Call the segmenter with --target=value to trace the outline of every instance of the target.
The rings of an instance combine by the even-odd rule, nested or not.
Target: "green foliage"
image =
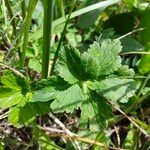
[[[34,70],[35,71],[39,72],[40,73],[42,69],[41,70],[42,66],[39,61],[40,60],[35,59],[37,58],[33,58],[29,60],[29,68]]]
[[[139,71],[143,74],[149,73],[150,71],[150,55],[145,55],[145,57],[144,55],[140,61],[139,66]],[[147,52],[150,52],[150,44],[147,44],[146,49]]]
[[[137,139],[137,134],[138,134],[135,129],[135,128],[131,126],[129,131],[128,132],[127,136],[124,142],[124,144],[123,144],[125,149],[129,149],[136,150],[137,146],[136,148],[138,137]]]
[[[146,137],[150,135],[149,120],[149,104],[148,102],[150,94],[149,69],[150,59],[149,54],[143,51],[149,52],[149,13],[149,0],[125,0],[120,4],[111,7],[107,7],[113,4],[120,2],[120,0],[108,0],[99,2],[98,0],[70,1],[57,0],[52,4],[55,1],[25,0],[20,1],[2,0],[0,8],[0,85],[0,119],[1,123],[0,142],[0,149],[21,149],[35,149],[39,148],[44,149],[74,149],[73,145],[77,142],[82,149],[89,149],[96,150],[111,149],[106,146],[119,147],[121,149],[148,149],[150,144]],[[61,124],[51,116],[52,112],[71,132],[73,132],[85,138],[80,137],[76,139],[69,140],[63,136],[65,131],[61,132],[60,127],[64,130]],[[28,127],[31,131],[25,133],[29,134],[30,140],[26,142],[24,132],[19,132],[25,129],[20,127]],[[59,135],[53,133],[53,128],[56,128]],[[127,116],[120,114],[121,109]],[[132,121],[128,122],[127,119],[131,117]],[[100,147],[101,143],[107,147]],[[44,26],[42,23],[44,16]],[[140,54],[145,54],[141,58]],[[21,68],[18,68],[20,62]],[[20,128],[18,131],[15,127]],[[48,73],[51,76],[47,77]],[[144,28],[143,30],[137,28]]]
[[[34,131],[34,136],[36,140],[37,143],[39,143],[41,148],[45,150],[63,150],[63,149],[55,144],[48,136],[49,135],[44,134],[46,133],[44,132],[40,129],[39,128],[39,127],[35,125],[34,128],[33,133]]]
[[[7,106],[8,108],[13,106],[25,100],[26,99],[25,96],[28,91],[28,84],[26,80],[14,74],[9,71],[5,71],[3,74],[2,78],[1,79],[2,86],[0,88],[0,107],[6,108]]]
[[[98,125],[102,128],[106,126],[106,121],[113,116],[112,115],[111,108],[107,101],[107,100],[111,99],[116,102],[127,102],[129,98],[134,95],[134,91],[135,87],[134,81],[130,79],[118,79],[117,77],[121,75],[125,72],[127,76],[128,75],[134,76],[133,70],[121,65],[121,58],[117,55],[121,50],[121,44],[119,40],[107,40],[103,42],[102,41],[101,45],[96,42],[93,43],[86,52],[80,53],[77,49],[66,46],[62,50],[60,54],[59,61],[54,71],[64,80],[70,84],[68,88],[64,89],[58,90],[57,86],[60,84],[56,81],[55,85],[51,86],[51,83],[45,87],[41,90],[36,91],[33,97],[33,101],[43,101],[55,100],[51,103],[51,107],[54,112],[61,112],[65,111],[69,112],[73,112],[73,110],[79,108],[82,110],[80,122],[80,125],[87,124],[90,118],[90,130],[94,131],[98,130]],[[54,77],[51,77],[47,80],[51,81]],[[107,113],[103,114],[103,113],[107,108]],[[118,74],[116,73],[118,70]],[[122,67],[122,69],[119,68]]]
[[[139,33],[139,39],[143,44],[147,44],[145,43],[150,42],[150,24],[149,20],[150,16],[150,8],[147,8],[142,15],[140,23],[140,27],[145,29]]]
[[[9,114],[8,119],[14,126],[19,127],[25,125],[26,125],[32,122],[37,114],[45,114],[45,113],[50,111],[50,104],[49,102],[45,103],[33,103],[29,102],[32,97],[32,94],[29,87],[29,83],[27,80],[27,79],[21,77],[9,71],[5,71],[1,79],[2,86],[0,86],[0,107],[3,108],[10,108],[9,110]]]

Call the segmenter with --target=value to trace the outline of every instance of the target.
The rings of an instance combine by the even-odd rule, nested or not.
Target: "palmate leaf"
[[[51,101],[51,107],[54,112],[64,112],[62,111],[73,112],[76,107],[76,109],[80,107],[81,111],[81,120],[80,124],[83,128],[86,128],[85,124],[90,123],[89,128],[94,131],[99,130],[99,127],[104,128],[107,124],[107,120],[112,116],[111,112],[111,108],[107,102],[108,98],[116,102],[127,102],[130,97],[133,96],[135,87],[134,81],[129,79],[123,79],[123,73],[127,76],[131,75],[132,76],[134,75],[133,71],[126,66],[121,66],[121,59],[118,55],[122,48],[119,40],[105,40],[100,44],[96,42],[93,43],[86,52],[82,53],[78,50],[74,48],[65,47],[61,51],[56,68],[55,67],[56,78],[59,78],[65,82],[65,84],[57,81],[52,82],[52,77],[46,81],[44,86],[35,92],[33,96],[32,101],[36,102],[40,101],[42,102]],[[122,76],[122,79],[118,78],[118,76]],[[62,88],[59,88],[61,84]]]
[[[103,41],[101,45],[96,42],[93,42],[95,43],[91,45],[87,52],[81,53],[77,49],[73,48],[65,47],[62,51],[60,58],[59,64],[56,70],[58,73],[58,75],[62,77],[66,81],[67,81],[72,84],[76,82],[78,81],[76,80],[83,81],[92,80],[102,76],[108,75],[112,73],[118,69],[120,66],[121,68],[121,59],[119,55],[118,57],[118,54],[121,50],[121,44],[119,40],[115,40],[111,41],[112,40],[105,40],[107,41]]]

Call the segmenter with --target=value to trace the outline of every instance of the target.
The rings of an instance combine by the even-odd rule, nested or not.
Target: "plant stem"
[[[21,3],[22,16],[23,19],[25,19],[26,15],[26,4],[25,0],[23,0]]]
[[[11,20],[12,18],[12,22],[11,22],[13,29],[13,36],[17,35],[16,34],[16,24],[15,20],[12,9],[10,3],[11,3],[10,0],[5,0],[5,4],[7,8],[10,18]]]
[[[138,91],[137,92],[137,97],[139,98],[141,94],[142,90],[143,90],[147,83],[150,78],[150,72],[147,76],[147,78],[142,81],[144,82],[142,82],[140,87]]]
[[[64,0],[57,0],[58,5],[60,12],[61,17],[64,16],[65,16],[64,8],[63,1]]]
[[[64,38],[67,26],[69,22],[70,17],[73,10],[74,6],[76,2],[77,1],[73,0],[69,14],[67,19],[65,23],[65,25],[63,29],[63,31],[61,35],[61,37],[58,44],[55,54],[52,64],[51,70],[50,71],[50,75],[52,75],[54,70],[55,65],[58,58],[59,53],[61,46],[62,42]]]
[[[27,17],[25,23],[24,34],[23,47],[21,55],[20,64],[20,68],[22,69],[24,67],[25,59],[26,48],[27,48],[29,34],[31,22],[32,16],[34,10],[38,0],[30,0],[29,3]]]
[[[54,0],[45,0],[43,1],[44,7],[44,18],[43,33],[43,43],[42,58],[42,78],[47,78],[48,74],[49,64],[49,52],[50,48],[51,36],[52,26],[53,16]]]
[[[8,25],[8,21],[6,13],[6,9],[5,5],[6,5],[4,0],[2,0],[2,5],[4,18],[5,23],[6,27]]]

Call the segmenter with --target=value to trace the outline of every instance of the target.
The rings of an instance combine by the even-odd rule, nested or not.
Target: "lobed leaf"
[[[124,103],[128,101],[130,97],[134,95],[135,89],[135,82],[133,80],[129,79],[110,78],[103,80],[99,82],[98,81],[92,82],[94,83],[89,83],[89,88],[92,90],[96,90],[99,94],[103,96],[107,99],[110,99],[116,102],[122,102]]]

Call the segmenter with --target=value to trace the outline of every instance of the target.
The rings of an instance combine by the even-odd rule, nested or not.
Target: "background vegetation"
[[[65,149],[70,150],[105,150],[109,149],[148,150],[150,146],[150,105],[149,101],[150,95],[150,0],[105,0],[107,1],[94,0],[0,0],[0,104],[0,149],[13,150],[28,150],[32,149],[53,150]]]

